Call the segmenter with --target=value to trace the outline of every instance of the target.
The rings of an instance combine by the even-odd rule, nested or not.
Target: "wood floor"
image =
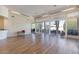
[[[71,39],[66,39],[62,38],[59,36],[58,36],[51,34],[52,35],[42,33],[40,34],[34,34],[23,36],[14,37],[2,40],[0,40],[0,53],[3,54],[1,53],[6,54],[69,54],[74,53],[72,54],[76,53],[79,53],[79,40]]]

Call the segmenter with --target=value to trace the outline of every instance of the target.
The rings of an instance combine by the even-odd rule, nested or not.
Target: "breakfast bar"
[[[2,29],[0,29],[0,40],[6,39],[7,37],[8,30]]]

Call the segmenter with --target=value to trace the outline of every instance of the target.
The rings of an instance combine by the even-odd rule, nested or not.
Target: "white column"
[[[51,34],[50,27],[51,24],[49,20],[49,34]]]
[[[46,32],[46,28],[45,21],[44,22],[44,32]]]
[[[36,22],[37,23],[35,18],[35,33],[37,32],[36,29],[37,31],[36,24],[37,26]]]
[[[67,25],[68,20],[67,22],[68,18],[65,18],[65,38],[67,38],[67,30],[68,32]]]

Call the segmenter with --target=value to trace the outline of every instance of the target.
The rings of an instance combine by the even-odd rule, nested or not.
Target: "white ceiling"
[[[21,13],[22,14],[30,16],[36,16],[46,13],[50,11],[54,12],[58,10],[62,10],[62,8],[65,8],[69,6],[61,5],[56,5],[58,6],[52,5],[7,5],[6,7],[10,9],[8,10],[13,10]]]

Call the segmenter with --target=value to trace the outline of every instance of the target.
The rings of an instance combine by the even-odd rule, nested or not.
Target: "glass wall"
[[[35,26],[34,22],[31,26],[31,31],[32,33],[35,32]]]
[[[50,29],[51,33],[56,33],[54,34],[59,33],[63,33],[61,32],[65,33],[65,27],[64,29],[65,25],[65,20],[60,20],[62,19],[58,20],[54,20],[50,22]]]
[[[36,32],[39,33],[41,32],[42,28],[42,23],[38,22],[40,23],[36,23]]]
[[[67,24],[68,24],[67,29],[69,30],[70,29],[77,30],[77,18],[69,18]]]
[[[44,32],[45,30],[45,26],[43,21],[41,24],[42,26],[41,31]]]
[[[55,21],[51,21],[50,24],[50,31],[55,30],[56,30],[56,26]]]
[[[45,32],[48,33],[49,33],[50,24],[49,21],[46,21],[45,24]]]
[[[77,24],[77,18],[73,17],[71,18],[69,18],[67,22],[67,27],[68,35],[78,35]]]
[[[65,25],[65,20],[59,20],[59,26],[58,30],[61,31],[65,31],[65,27],[64,29]]]
[[[64,22],[65,24],[65,21],[60,19],[61,20],[53,20],[49,21],[41,22],[34,24],[32,24],[32,29],[37,29],[36,30],[36,32],[40,33],[43,32],[48,33],[52,33],[52,32],[56,33],[56,31],[62,32],[63,31],[64,33],[65,29],[64,26],[65,28]],[[35,27],[36,27],[37,28],[35,28]]]

